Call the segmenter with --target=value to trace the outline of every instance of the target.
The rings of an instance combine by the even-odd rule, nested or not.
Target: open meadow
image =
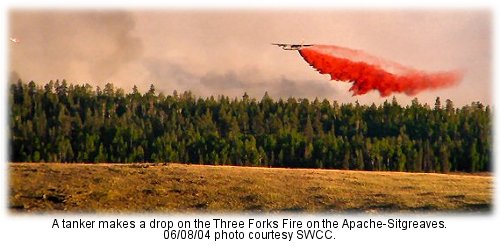
[[[9,167],[9,207],[12,212],[55,212],[59,211],[74,212],[117,212],[121,213],[142,212],[275,212],[419,212],[425,211],[464,212],[491,211],[493,197],[493,177],[489,175],[448,174],[356,171],[270,168],[173,164],[163,165],[135,164],[49,164],[11,163]]]

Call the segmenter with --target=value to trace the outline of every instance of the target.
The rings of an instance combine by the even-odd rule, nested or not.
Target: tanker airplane
[[[299,50],[304,47],[312,46],[312,44],[290,44],[276,43],[272,43],[272,45],[275,45],[282,48],[284,50]]]

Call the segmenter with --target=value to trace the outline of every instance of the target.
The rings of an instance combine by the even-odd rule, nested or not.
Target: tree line
[[[10,159],[14,162],[74,162],[97,163],[176,162],[187,163],[305,168],[319,168],[424,172],[448,172],[452,171],[479,172],[491,170],[491,109],[477,101],[457,109],[449,99],[442,103],[438,96],[434,105],[421,104],[416,97],[408,106],[400,106],[395,98],[380,105],[361,105],[357,102],[340,104],[336,101],[288,98],[275,100],[266,93],[260,100],[244,95],[240,98],[231,98],[224,96],[202,98],[194,96],[190,91],[168,95],[156,92],[153,84],[146,93],[139,92],[136,86],[130,94],[108,82],[103,88],[88,85],[68,84],[65,80],[45,83],[42,87],[33,82],[25,83],[20,80],[10,84],[9,92],[10,114]]]

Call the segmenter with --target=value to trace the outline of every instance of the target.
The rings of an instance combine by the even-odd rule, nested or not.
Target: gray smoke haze
[[[208,74],[201,78],[201,84],[204,86],[205,90],[215,94],[218,92],[224,91],[228,93],[232,96],[241,96],[241,92],[244,91],[254,97],[262,97],[266,91],[271,96],[284,98],[292,96],[297,97],[315,98],[316,97],[330,99],[338,94],[329,81],[314,81],[308,80],[300,81],[294,80],[284,77],[271,80],[260,79],[255,82],[251,82],[243,76],[240,76],[234,72],[230,72],[223,74]]]
[[[12,81],[17,81],[20,77],[25,80],[34,80],[40,84],[52,79],[66,79],[73,83],[89,83],[102,86],[105,82],[112,82],[126,90],[132,87],[131,83],[136,84],[144,90],[154,83],[157,89],[166,93],[191,90],[197,95],[202,96],[221,94],[233,97],[240,96],[245,92],[256,97],[262,96],[266,91],[273,97],[330,97],[337,93],[329,81],[300,81],[281,76],[268,76],[259,68],[228,69],[224,71],[212,68],[199,71],[184,60],[154,56],[143,57],[143,42],[140,36],[134,35],[135,21],[133,14],[124,12],[84,11],[12,11],[11,16],[11,36],[20,37],[22,44],[12,47],[11,68],[16,73]],[[215,32],[205,26],[206,22],[199,22],[201,29],[197,29],[199,37],[193,37],[193,40],[199,39],[203,44]],[[141,60],[140,71],[138,77],[132,74],[128,63]],[[217,60],[216,56],[224,56],[219,47],[208,54]],[[172,42],[162,50],[169,50],[179,45]],[[199,48],[193,45],[191,49],[200,52]],[[207,47],[216,44],[208,42]]]
[[[189,66],[184,66],[170,61],[158,59],[146,59],[145,65],[149,73],[149,82],[155,84],[155,88],[166,93],[170,93],[176,90],[181,92],[190,90],[197,95],[207,97],[213,95],[222,95],[233,97],[241,97],[245,91],[252,97],[262,97],[266,91],[271,97],[280,97],[285,98],[289,96],[315,98],[315,97],[330,98],[338,94],[331,82],[327,80],[321,81],[304,80],[304,81],[293,80],[285,77],[277,78],[267,78],[259,69],[245,69],[238,71],[229,71],[223,73],[212,71],[202,74],[197,74],[189,70]]]
[[[21,79],[21,78],[17,72],[16,71],[12,71],[9,73],[8,82],[13,83],[15,83]]]
[[[23,79],[34,80],[42,83],[50,79],[60,79],[64,78],[76,82],[91,82],[96,83],[103,82],[109,79],[127,63],[140,57],[143,49],[140,39],[132,35],[132,31],[135,25],[135,21],[131,14],[124,12],[106,12],[94,11],[90,12],[70,11],[13,11],[10,16],[11,30],[11,36],[18,37],[22,40],[20,44],[12,47],[11,68],[19,73]]]

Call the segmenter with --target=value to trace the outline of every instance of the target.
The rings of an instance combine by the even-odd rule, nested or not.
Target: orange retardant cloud
[[[411,68],[364,53],[365,52],[329,45],[316,45],[308,47],[302,48],[298,51],[304,59],[321,74],[329,74],[332,80],[351,82],[353,84],[349,91],[356,95],[362,95],[370,91],[377,90],[383,98],[394,93],[404,93],[408,95],[414,95],[425,90],[433,90],[452,86],[457,84],[463,78],[463,73],[459,71],[453,71],[429,73]]]

